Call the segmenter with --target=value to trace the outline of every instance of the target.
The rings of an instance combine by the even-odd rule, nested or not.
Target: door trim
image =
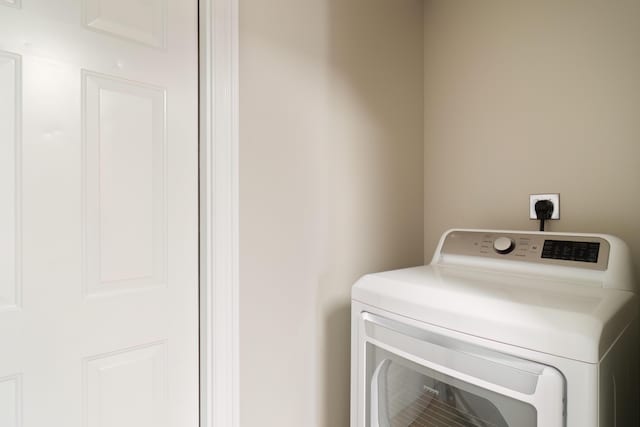
[[[239,229],[238,210],[238,39],[238,0],[199,0],[200,146],[200,427],[239,427],[239,299],[238,240]]]

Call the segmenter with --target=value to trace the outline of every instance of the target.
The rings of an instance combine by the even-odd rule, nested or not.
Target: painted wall
[[[423,26],[422,0],[240,0],[240,324],[241,420],[242,427],[347,427],[349,423],[349,312],[351,284],[363,273],[420,264],[423,259]]]
[[[561,220],[549,223],[550,231],[604,232],[618,235],[629,243],[640,268],[640,2],[636,0],[543,0],[533,1],[489,0],[475,1],[425,0],[425,257],[429,260],[442,232],[451,227],[505,228],[535,230],[538,224],[528,220],[528,194],[533,193],[557,192],[561,194]]]

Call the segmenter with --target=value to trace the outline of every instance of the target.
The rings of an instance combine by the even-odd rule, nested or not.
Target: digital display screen
[[[545,240],[542,252],[542,258],[583,262],[594,263],[598,263],[598,258],[600,246],[600,242],[581,242],[569,241]]]

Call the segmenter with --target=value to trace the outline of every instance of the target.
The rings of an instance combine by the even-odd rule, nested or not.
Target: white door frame
[[[238,214],[238,0],[199,0],[200,82],[200,383],[200,427],[239,427],[239,357]]]

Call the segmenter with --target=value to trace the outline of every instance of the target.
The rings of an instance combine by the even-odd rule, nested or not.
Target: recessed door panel
[[[0,378],[0,426],[7,427],[22,427],[21,416],[21,378],[18,374],[10,377]]]
[[[88,296],[120,291],[127,291],[164,284],[166,263],[165,144],[165,89],[84,71],[83,76],[84,82],[84,172],[85,193],[84,200],[86,217],[85,234],[86,291]]]
[[[123,38],[157,47],[165,47],[166,31],[167,0],[84,0],[83,22],[89,28],[106,32]]]
[[[167,413],[166,400],[167,396],[166,383],[167,379],[166,352],[166,343],[162,342],[89,358],[85,363],[86,421],[88,427],[166,427]]]
[[[0,51],[0,116],[0,201],[0,237],[0,293],[0,311],[17,308],[20,303],[20,228],[19,224],[20,208],[20,166],[21,162],[20,151],[21,76],[21,60],[19,56],[6,52]]]
[[[21,0],[0,0],[0,6],[4,5],[5,6],[14,7],[18,8],[21,7]]]

